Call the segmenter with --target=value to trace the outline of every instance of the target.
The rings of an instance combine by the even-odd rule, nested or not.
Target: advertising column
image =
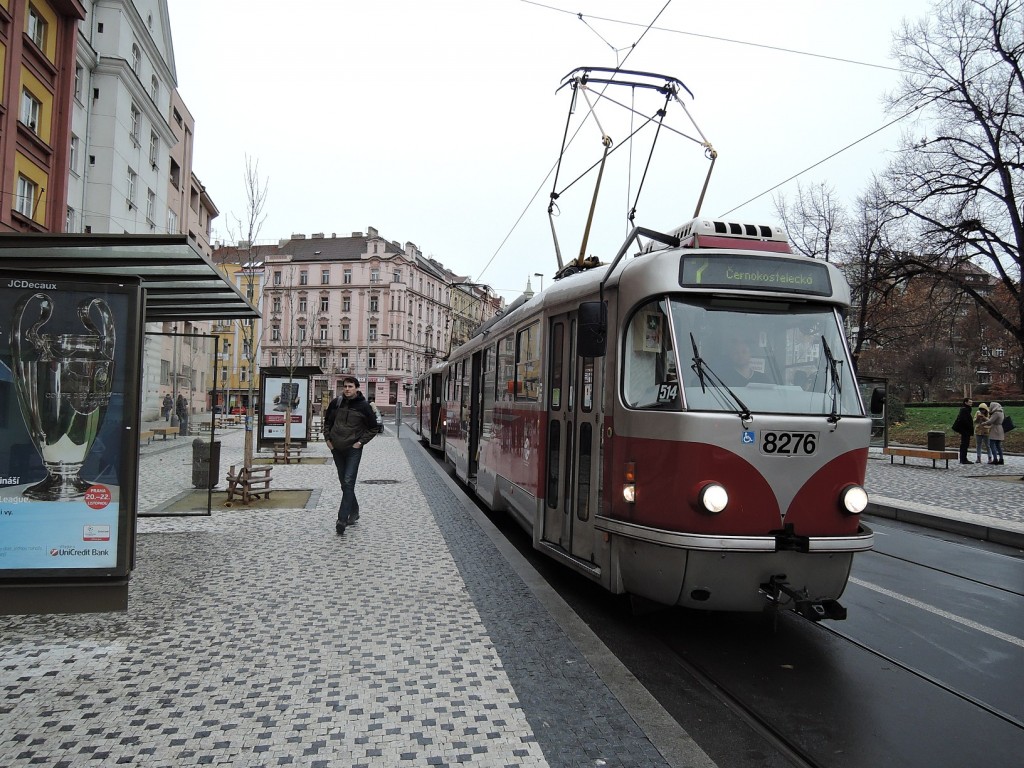
[[[138,369],[141,293],[138,282],[107,282],[60,275],[49,278],[0,273],[0,586],[118,581],[126,586],[134,534],[137,459]],[[63,607],[58,610],[99,610],[86,605]]]

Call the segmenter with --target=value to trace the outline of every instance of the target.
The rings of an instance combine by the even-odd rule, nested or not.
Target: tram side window
[[[516,348],[516,364],[515,399],[536,401],[540,399],[540,340],[539,323],[535,323],[522,330],[517,335]]]
[[[515,359],[514,354],[514,338],[511,334],[498,341],[497,364],[497,383],[496,400],[505,401],[511,400],[514,389]]]
[[[654,301],[642,306],[634,314],[626,330],[623,354],[623,396],[627,405],[636,408],[655,408],[671,410],[678,410],[680,406],[679,385],[669,323],[663,303]]]

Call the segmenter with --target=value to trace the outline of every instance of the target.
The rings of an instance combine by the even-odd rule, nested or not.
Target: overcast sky
[[[374,226],[386,239],[412,242],[456,272],[490,284],[511,301],[539,271],[549,283],[557,263],[546,209],[569,106],[569,91],[555,92],[565,74],[580,66],[622,67],[677,77],[695,94],[682,97],[699,130],[719,153],[701,215],[769,223],[776,219],[770,194],[745,202],[886,124],[880,97],[899,82],[890,53],[892,31],[905,16],[914,20],[928,13],[929,1],[733,0],[725,4],[658,0],[537,0],[290,0],[168,0],[180,93],[196,120],[194,169],[222,213],[214,223],[214,237],[230,242],[245,233],[245,156],[256,161],[269,190],[261,241],[319,232],[347,235]],[[586,120],[566,154],[558,190],[601,156],[601,129],[621,148],[610,157],[587,252],[609,261],[628,232],[626,216],[647,158],[652,131],[642,131],[630,147],[624,140],[642,119],[601,98],[593,118]],[[666,130],[661,135],[637,209],[636,225],[667,231],[691,218],[709,164],[697,143]],[[859,195],[872,171],[881,171],[907,123],[893,126],[799,177],[804,185],[827,181],[848,201]],[[590,174],[561,195],[556,226],[564,262],[577,256],[596,177]],[[616,88],[604,94],[649,116],[663,101],[655,92]],[[665,125],[698,137],[685,113],[673,103]],[[575,131],[588,109],[581,100],[570,130]],[[778,190],[793,196],[796,180]]]

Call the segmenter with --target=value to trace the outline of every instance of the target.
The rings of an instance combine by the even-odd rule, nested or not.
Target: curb
[[[864,514],[877,517],[890,519],[974,538],[1024,550],[1024,526],[1020,532],[992,526],[990,517],[925,505],[920,505],[900,500],[876,496],[869,502]]]

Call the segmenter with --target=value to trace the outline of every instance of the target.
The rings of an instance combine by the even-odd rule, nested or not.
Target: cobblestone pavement
[[[0,766],[46,765],[425,766],[471,763],[489,766],[714,766],[681,729],[667,731],[674,750],[686,749],[684,760],[668,761],[638,724],[663,720],[663,711],[626,710],[608,685],[500,552],[413,442],[385,435],[367,445],[359,476],[360,521],[339,538],[332,529],[341,495],[333,463],[274,466],[274,487],[315,489],[307,509],[216,508],[211,516],[139,517],[136,567],[131,581],[129,609],[126,613],[0,617]],[[156,441],[141,448],[139,510],[145,516],[190,490],[192,437]],[[241,462],[242,430],[221,432],[221,478],[229,464]],[[310,453],[327,457],[323,443],[312,443]]]
[[[894,463],[873,448],[868,464],[866,486],[874,505],[885,509],[886,514],[893,512],[913,512],[912,522],[957,530],[969,530],[965,525],[976,529],[979,536],[985,528],[994,530],[991,539],[1024,548],[1024,457],[1006,455],[1004,465],[974,464],[964,466],[953,460],[947,470],[942,461],[933,469],[930,460],[912,459],[904,466],[898,457]]]

